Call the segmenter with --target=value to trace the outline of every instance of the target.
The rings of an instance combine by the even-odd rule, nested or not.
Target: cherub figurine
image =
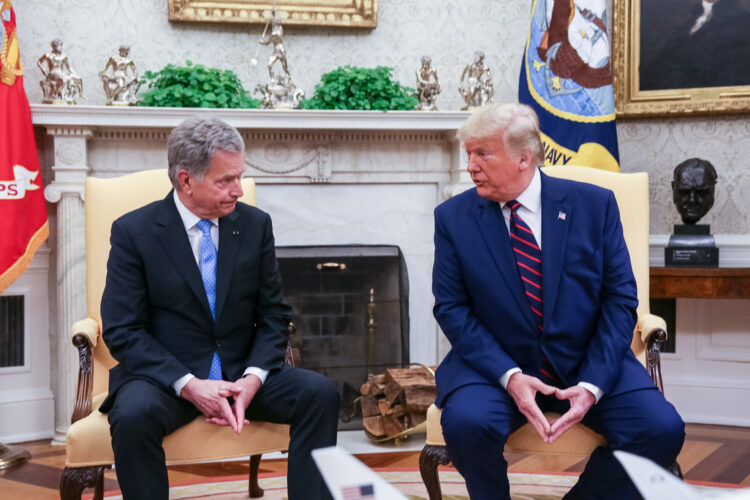
[[[119,49],[119,55],[111,56],[104,69],[99,73],[107,100],[106,105],[135,105],[137,100],[136,95],[140,86],[139,76],[134,63],[129,57],[129,53],[130,47],[126,45],[121,45]]]
[[[54,39],[51,43],[52,50],[39,58],[37,64],[45,79],[40,82],[43,93],[43,103],[47,104],[60,103],[75,104],[75,96],[83,97],[82,79],[77,74],[71,66],[68,58],[62,51],[63,42],[59,39]],[[47,68],[43,67],[46,62]]]
[[[438,80],[437,71],[431,65],[431,58],[428,56],[421,56],[421,67],[416,71],[417,91],[419,99],[419,103],[416,110],[438,111],[435,102],[437,95],[442,91]]]
[[[466,103],[464,110],[479,107],[491,101],[494,94],[494,87],[491,81],[491,72],[484,62],[484,53],[478,50],[475,54],[474,62],[466,66],[462,73],[459,91]]]

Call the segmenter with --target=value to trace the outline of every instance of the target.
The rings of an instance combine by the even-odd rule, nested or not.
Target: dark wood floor
[[[726,483],[750,487],[750,428],[694,424],[687,424],[687,441],[678,459],[687,479],[693,480]],[[64,448],[49,446],[49,440],[21,443],[33,454],[30,462],[10,469],[0,470],[0,498],[4,500],[42,500],[59,498],[57,490],[60,474],[64,464]],[[586,457],[570,456],[531,456],[511,453],[508,457],[511,471],[582,472]],[[223,476],[246,475],[249,469],[246,462],[225,462],[209,464],[189,465],[169,467],[170,482],[181,482],[210,477]],[[418,467],[418,451],[361,455],[357,457],[371,467]],[[264,460],[261,464],[261,472],[286,471],[286,460]],[[117,484],[113,471],[106,472],[105,490],[117,489]]]

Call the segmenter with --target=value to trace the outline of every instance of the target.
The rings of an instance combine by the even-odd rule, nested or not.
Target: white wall
[[[53,435],[54,407],[53,395],[49,387],[50,381],[50,356],[48,330],[48,310],[46,306],[48,302],[47,283],[50,250],[44,245],[36,253],[26,272],[1,294],[7,296],[20,295],[24,297],[24,362],[22,366],[0,368],[0,442],[18,442],[49,437]]]

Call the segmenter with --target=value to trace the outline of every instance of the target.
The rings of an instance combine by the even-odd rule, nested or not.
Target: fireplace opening
[[[276,249],[285,297],[293,309],[293,321],[297,329],[293,344],[299,355],[298,366],[324,374],[336,383],[341,397],[339,430],[362,429],[361,409],[355,402],[361,385],[370,375],[384,372],[386,368],[406,366],[409,360],[408,280],[404,258],[397,246],[300,246],[280,247]]]

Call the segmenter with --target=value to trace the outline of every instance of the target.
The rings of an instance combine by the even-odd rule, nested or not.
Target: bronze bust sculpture
[[[697,158],[691,158],[677,165],[674,170],[674,178],[672,182],[673,200],[684,224],[696,224],[710,209],[714,202],[714,191],[717,180],[717,172],[711,163],[705,160]]]
[[[719,251],[708,225],[695,224],[708,213],[714,202],[714,191],[718,176],[716,170],[710,162],[697,158],[692,158],[682,162],[675,167],[672,184],[673,200],[684,224],[676,224],[665,250],[665,265],[681,267],[717,267],[719,263]]]

